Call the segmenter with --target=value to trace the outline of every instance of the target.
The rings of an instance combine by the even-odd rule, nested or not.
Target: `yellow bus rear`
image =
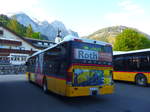
[[[107,62],[108,61],[103,62],[101,58],[97,57],[94,59],[99,59],[97,60],[90,60],[86,61],[92,57],[92,54],[90,56],[90,53],[97,53],[98,56],[100,51],[93,51],[95,45],[90,43],[85,43],[83,47],[83,42],[72,41],[68,41],[60,44],[53,48],[51,48],[32,56],[28,59],[27,65],[29,70],[28,70],[27,74],[28,80],[33,82],[42,86],[44,91],[51,91],[57,94],[64,96],[73,97],[82,96],[99,95],[110,94],[114,93],[114,84],[112,78],[112,69],[113,71],[112,63],[112,59],[110,59],[112,55],[112,50],[111,46],[107,46],[101,45],[101,47],[105,48],[105,47],[109,48],[109,52],[104,54],[104,50],[101,54],[101,57],[106,57],[103,60],[110,60]],[[56,51],[57,51],[56,47],[63,45],[67,45],[68,46],[64,49],[68,49],[70,48],[65,56],[60,55],[64,58],[58,58],[58,60],[53,62],[55,63],[56,64],[48,64],[52,62],[50,59],[58,57],[56,55]],[[78,57],[79,54],[76,52],[84,53],[85,51],[88,52],[90,57]],[[40,65],[40,60],[46,60],[41,64]],[[54,62],[61,62],[61,60],[63,64],[59,63]],[[97,49],[100,45],[96,46]],[[56,71],[55,68],[59,68]],[[61,50],[63,49],[60,46]],[[78,58],[82,58],[83,59],[78,59]],[[95,44],[95,41],[91,41],[94,42]],[[55,53],[55,56],[51,56],[54,55]],[[82,50],[85,49],[86,48],[86,50]],[[101,61],[99,61],[100,58]],[[88,55],[87,53],[86,56]],[[96,56],[95,54],[93,55]]]
[[[47,88],[48,90],[61,95],[71,97],[82,96],[99,95],[110,94],[114,93],[114,87],[111,76],[111,72],[113,68],[112,67],[94,66],[89,66],[73,65],[68,71],[68,77],[67,75],[66,79],[63,79],[55,77],[43,75],[43,76],[40,73],[40,75],[39,74],[27,72],[27,76],[30,77],[29,80],[38,84],[42,86],[43,86],[43,83],[44,77],[47,81]],[[104,83],[106,84],[99,86],[100,85],[90,86],[73,86],[72,84],[74,83],[73,78],[74,80],[74,75],[73,70],[76,69],[83,69],[88,70],[86,69],[95,70],[100,70],[104,71]],[[42,76],[41,78],[41,84],[37,79],[38,75],[39,76]],[[82,78],[79,79],[82,80]]]

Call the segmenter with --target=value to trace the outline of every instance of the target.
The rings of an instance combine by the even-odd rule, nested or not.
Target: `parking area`
[[[45,94],[40,87],[28,82],[26,79],[25,75],[21,74],[17,75],[6,75],[0,76],[0,112],[149,112],[150,110],[150,105],[149,107],[150,101],[150,87],[140,87],[130,83],[115,82],[116,86],[116,88],[115,93],[111,95],[95,96],[82,97],[72,98],[68,98],[64,97],[51,93]]]

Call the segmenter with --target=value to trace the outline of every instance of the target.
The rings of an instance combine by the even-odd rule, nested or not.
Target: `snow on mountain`
[[[48,38],[44,38],[52,41],[56,40],[55,39],[55,38],[57,35],[58,30],[61,30],[62,37],[64,37],[70,34],[74,36],[78,36],[78,33],[71,30],[67,30],[67,29],[64,24],[60,21],[58,21],[56,20],[51,23],[50,23],[47,21],[41,21],[43,22],[36,20],[38,19],[32,18],[31,18],[27,15],[24,13],[20,13],[16,14],[10,17],[15,18],[16,18],[16,19],[19,23],[25,25],[23,26],[28,26],[30,23],[32,27],[35,32],[39,32],[43,35],[47,37]]]

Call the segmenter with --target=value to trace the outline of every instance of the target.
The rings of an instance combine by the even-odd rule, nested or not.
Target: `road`
[[[59,96],[51,93],[47,94],[44,94],[41,88],[35,85],[30,83],[26,80],[24,75],[9,75],[7,76],[0,76],[0,112],[150,112],[150,87],[140,87],[133,84],[117,82],[116,85],[116,92],[112,95],[94,96],[93,98],[92,96],[88,97],[68,98]]]

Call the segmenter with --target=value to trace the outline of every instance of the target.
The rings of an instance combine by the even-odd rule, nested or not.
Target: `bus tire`
[[[43,89],[44,93],[47,93],[48,91],[47,85],[47,81],[45,77],[43,80]]]
[[[31,82],[31,77],[29,73],[28,76],[28,81]]]
[[[135,78],[135,83],[140,86],[146,86],[147,84],[147,79],[145,75],[143,74],[137,74]]]

